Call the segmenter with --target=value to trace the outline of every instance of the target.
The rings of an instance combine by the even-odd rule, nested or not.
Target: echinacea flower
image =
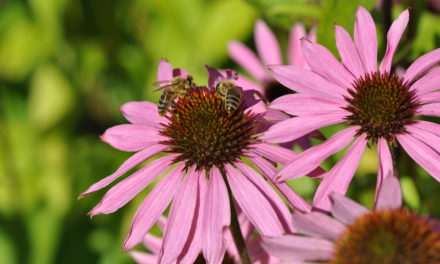
[[[385,175],[392,174],[393,166],[389,146],[399,143],[408,154],[422,167],[436,179],[440,180],[440,135],[440,126],[432,122],[418,120],[418,116],[440,116],[440,98],[439,93],[440,67],[429,70],[440,62],[440,48],[420,57],[408,68],[402,78],[391,72],[391,63],[400,39],[409,19],[409,13],[406,9],[393,23],[388,32],[387,48],[379,69],[377,69],[377,42],[375,24],[370,14],[363,7],[359,7],[356,14],[356,21],[354,29],[354,43],[346,30],[339,26],[335,26],[337,47],[343,62],[338,61],[327,49],[306,39],[302,40],[303,53],[311,71],[293,66],[270,66],[275,78],[283,84],[297,92],[297,94],[283,96],[273,102],[270,107],[286,112],[294,117],[276,124],[269,129],[261,138],[269,142],[288,142],[322,127],[341,123],[349,126],[324,142],[305,151],[279,172],[280,180],[291,179],[303,176],[333,154],[343,149],[353,141],[344,156],[324,177],[314,197],[314,205],[327,211],[330,207],[329,194],[334,191],[344,195],[355,172],[367,144],[377,144],[379,161],[376,195],[380,189]]]
[[[239,218],[242,233],[246,243],[253,264],[276,264],[280,261],[274,257],[269,255],[261,246],[261,236],[255,233],[255,229],[245,217],[240,213]],[[140,264],[156,264],[159,258],[162,242],[162,238],[151,234],[146,234],[143,241],[143,245],[151,252],[138,251],[136,250],[130,251],[130,254],[135,261]],[[222,262],[224,264],[231,263],[241,264],[237,248],[234,243],[229,229],[224,229],[226,241],[225,247],[226,251],[225,257]],[[159,227],[163,232],[167,220],[165,217],[161,217],[157,223]],[[200,254],[194,263],[199,264],[206,263]]]
[[[225,245],[223,230],[230,225],[230,202],[227,189],[228,184],[238,207],[262,235],[275,236],[292,231],[288,209],[276,192],[256,170],[242,161],[245,156],[262,171],[268,179],[274,176],[275,169],[268,159],[274,162],[285,163],[296,156],[294,152],[279,147],[260,142],[258,130],[262,114],[254,114],[251,109],[246,109],[246,102],[242,102],[235,111],[226,112],[224,100],[218,96],[214,87],[220,82],[230,79],[214,69],[208,68],[210,86],[195,87],[189,90],[186,95],[172,103],[166,116],[159,116],[157,105],[149,102],[131,102],[122,106],[121,110],[124,116],[131,124],[120,125],[110,128],[102,135],[102,139],[113,147],[123,151],[137,152],[120,166],[116,172],[93,185],[80,196],[84,196],[105,187],[127,172],[143,162],[161,153],[166,155],[150,162],[111,188],[96,207],[89,212],[90,216],[111,213],[122,207],[157,178],[163,175],[136,212],[131,229],[124,243],[124,249],[129,250],[142,241],[146,234],[166,209],[171,204],[159,258],[161,263],[192,263],[202,250],[205,259],[210,263],[219,263],[223,258]],[[173,84],[176,77],[186,77],[186,72],[173,68],[167,61],[163,60],[159,63],[158,82],[166,85]],[[286,197],[301,210],[306,211],[310,209],[306,202],[284,184],[275,184]]]
[[[435,219],[413,213],[401,208],[402,197],[399,182],[394,176],[387,176],[380,191],[374,211],[370,211],[361,205],[335,192],[331,194],[332,205],[331,212],[333,217],[320,212],[301,213],[295,212],[292,217],[294,225],[301,235],[287,235],[277,238],[263,238],[263,246],[268,253],[284,261],[299,261],[291,263],[314,263],[349,264],[395,264],[400,263],[423,264],[433,264],[440,263],[440,233],[439,222]]]

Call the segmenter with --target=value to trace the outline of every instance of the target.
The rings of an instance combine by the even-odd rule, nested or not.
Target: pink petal
[[[253,90],[258,92],[264,94],[264,90],[262,86],[253,81],[250,80],[242,75],[238,75],[238,79],[235,82],[237,86],[242,87],[242,88],[244,91],[249,90]]]
[[[351,88],[352,84],[355,79],[353,75],[348,71],[344,67],[333,55],[333,54],[320,44],[313,43],[306,39],[302,39],[302,48],[304,57],[312,70],[331,82],[336,84],[343,89]]]
[[[429,93],[419,96],[418,97],[419,102],[422,104],[436,103],[440,103],[440,92],[429,92]],[[439,80],[440,82],[440,77]]]
[[[257,143],[259,144],[253,144],[252,147],[253,151],[277,163],[284,164],[285,164],[289,162],[293,159],[298,156],[298,154],[292,151],[275,145],[262,143]]]
[[[430,122],[421,120],[416,120],[411,126],[407,127],[411,129],[414,128],[416,128],[420,130],[427,131],[434,134],[438,136],[440,136],[440,125],[435,123]]]
[[[249,219],[250,222],[258,229],[261,234],[269,236],[279,236],[284,233],[284,229],[277,214],[271,204],[256,186],[243,175],[242,175],[230,165],[226,165],[227,178],[236,201],[245,214]]]
[[[422,105],[417,108],[416,110],[416,114],[420,115],[431,116],[440,117],[440,103],[432,103],[430,104]]]
[[[195,172],[195,168],[191,168],[185,177],[173,201],[170,211],[167,225],[165,231],[163,241],[163,245],[159,260],[160,263],[169,264],[176,260],[182,251],[190,233],[195,212],[197,200],[197,196],[198,182],[201,173]]]
[[[388,144],[386,140],[382,138],[380,138],[378,142],[378,154],[379,160],[377,181],[376,186],[375,203],[378,202],[378,197],[380,192],[383,187],[383,180],[387,177],[391,175],[392,176],[394,175],[393,166],[393,162],[390,150],[388,146]]]
[[[148,233],[144,236],[144,238],[142,242],[143,244],[147,249],[155,254],[158,254],[160,251],[162,243],[162,237],[158,237]]]
[[[151,162],[128,177],[114,186],[107,192],[98,205],[89,212],[89,215],[106,214],[114,212],[123,206],[153,181],[157,177],[167,169],[175,158],[175,155],[169,155]]]
[[[335,24],[335,30],[336,44],[343,63],[351,72],[356,78],[361,77],[359,76],[364,76],[365,72],[362,63],[352,39],[347,31],[343,28]]]
[[[377,71],[377,43],[376,28],[373,19],[368,11],[364,8],[360,6],[356,13],[356,20],[354,30],[354,42],[360,58],[362,62],[366,73],[372,73]]]
[[[388,175],[384,180],[383,185],[378,196],[377,202],[375,206],[375,210],[388,209],[396,209],[401,207],[402,203],[402,195],[399,180],[393,175]]]
[[[347,190],[356,170],[366,146],[367,142],[365,133],[359,136],[359,137],[347,151],[342,159],[325,175],[323,180],[319,186],[316,192],[314,199],[314,205],[319,208],[327,211],[331,208],[331,204],[329,194],[333,192],[344,194]]]
[[[223,229],[230,224],[230,214],[229,199],[226,187],[219,170],[216,168],[212,168],[211,173],[209,178],[205,209],[203,233],[204,234],[203,241],[203,254],[208,263],[220,263],[224,255],[225,246],[223,240]]]
[[[440,157],[439,153],[433,150],[432,147],[439,147],[434,145],[435,143],[431,142],[427,139],[421,137],[416,134],[405,134],[401,135],[396,135],[399,142],[412,159],[413,159],[423,168],[430,174],[440,182],[440,167],[436,164],[440,164]]]
[[[305,214],[298,212],[294,212],[292,216],[293,224],[299,233],[307,235],[314,237],[320,237],[326,239],[335,241],[339,238],[342,232],[346,229],[344,225],[327,215],[322,213],[316,212],[310,212]]]
[[[229,55],[232,59],[258,80],[262,81],[269,79],[268,74],[266,70],[255,54],[248,47],[241,43],[236,41],[231,41],[228,45],[228,49]]]
[[[140,125],[152,126],[157,127],[162,127],[161,123],[167,123],[167,119],[159,115],[158,112],[157,104],[145,101],[146,102],[129,102],[121,106],[120,110],[126,119],[133,124]]]
[[[296,178],[301,177],[308,174],[312,169],[318,167],[326,158],[335,153],[339,151],[348,145],[354,138],[359,127],[354,127],[348,128],[341,131],[334,135],[325,142],[311,148],[307,150],[300,154],[279,172],[278,175],[280,175],[280,180],[292,179]]]
[[[181,183],[181,180],[184,174],[183,170],[185,165],[180,164],[169,173],[160,181],[154,187],[138,209],[134,217],[133,222],[124,244],[124,248],[128,250],[132,248],[140,242],[142,241],[145,235],[158,220],[173,198]]]
[[[250,181],[254,184],[265,197],[269,201],[279,217],[287,233],[293,232],[293,228],[290,219],[291,215],[287,207],[279,196],[275,191],[269,184],[269,183],[264,180],[262,176],[253,169],[244,163],[239,160],[235,165],[248,179]],[[272,175],[265,175],[267,177],[272,177],[273,179],[274,171]]]
[[[282,64],[281,54],[279,45],[277,40],[274,34],[264,21],[260,19],[256,21],[255,28],[255,34],[254,32],[256,46],[258,53],[266,65],[277,64]]]
[[[332,101],[314,97],[309,95],[303,94],[289,94],[280,97],[274,100],[269,106],[270,108],[280,110],[285,112],[291,115],[299,116],[310,115],[319,115],[336,112],[344,112],[347,110],[341,109],[346,105]]]
[[[322,239],[305,237],[293,235],[284,235],[284,236],[273,238],[263,237],[263,248],[272,255],[282,260],[330,260],[333,256],[334,249],[334,245],[332,242]]]
[[[275,143],[279,143],[291,141],[307,134],[313,131],[327,126],[344,122],[347,114],[346,112],[338,113],[332,114],[321,115],[311,116],[306,116],[294,117],[284,121],[282,121],[270,127],[268,131],[263,134],[260,138],[269,142]]]
[[[288,59],[289,65],[292,65],[302,67],[305,65],[305,61],[301,50],[301,38],[305,37],[306,36],[306,32],[303,25],[299,23],[295,23],[292,27],[290,31],[288,47]]]
[[[359,217],[367,213],[368,213],[368,209],[352,200],[340,194],[334,192],[330,194],[332,202],[332,207],[331,212],[334,217],[338,220],[347,225],[348,225],[355,221]]]
[[[112,174],[103,179],[89,187],[86,191],[79,195],[78,199],[79,198],[83,197],[91,193],[101,189],[107,186],[122,175],[128,171],[132,169],[142,162],[148,159],[169,147],[167,146],[158,144],[149,147],[133,155],[128,159]]]
[[[286,199],[292,207],[303,212],[309,212],[311,209],[311,207],[306,200],[305,200],[292,189],[288,184],[284,182],[278,184],[273,177],[275,175],[276,171],[275,167],[267,160],[257,155],[253,154],[249,156],[249,160],[263,173],[280,192]],[[273,175],[271,176],[267,175]]]
[[[159,129],[153,127],[138,125],[126,124],[114,126],[106,130],[104,134],[100,138],[105,142],[109,144],[113,147],[119,150],[131,152],[140,150],[158,143],[160,141],[166,139],[161,135],[159,133]]]
[[[409,83],[413,82],[415,80],[421,75],[440,62],[440,48],[425,54],[420,57],[414,62],[413,62],[407,70],[403,77],[404,80]]]
[[[340,87],[317,74],[299,67],[293,66],[277,66],[273,65],[269,66],[269,70],[273,73],[273,77],[279,82],[285,86],[297,92],[303,93],[311,96],[344,103],[343,95],[344,91]]]
[[[418,96],[423,95],[425,94],[439,89],[438,83],[439,85],[440,81],[440,67],[437,67],[418,80],[410,87],[410,89],[415,91]]]
[[[171,64],[165,59],[161,59],[159,63],[157,74],[157,79],[159,82],[164,81],[168,81],[172,79],[173,77],[173,69]]]
[[[399,15],[399,17],[394,21],[389,30],[387,34],[387,45],[384,57],[381,63],[380,68],[380,73],[389,73],[390,71],[393,58],[402,35],[408,23],[409,19],[409,13],[408,9]]]
[[[203,236],[202,238],[204,222],[207,220],[204,217],[205,207],[206,207],[207,183],[206,179],[204,176],[206,172],[202,171],[199,176],[199,186],[197,202],[193,219],[188,237],[184,247],[176,262],[179,263],[195,263],[195,261],[201,252],[202,250]],[[220,256],[223,257],[223,254]]]
[[[158,259],[159,258],[155,255],[143,252],[137,251],[132,251],[128,254],[139,264],[156,264]]]

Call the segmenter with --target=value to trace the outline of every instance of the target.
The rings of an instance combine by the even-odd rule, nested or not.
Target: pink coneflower
[[[402,197],[398,180],[393,176],[387,176],[383,183],[383,187],[380,191],[374,211],[369,211],[361,205],[335,192],[331,194],[332,205],[331,210],[333,218],[320,212],[312,212],[304,214],[297,212],[293,213],[293,224],[301,235],[287,235],[277,238],[263,238],[263,246],[267,252],[283,261],[299,261],[287,263],[313,263],[317,261],[321,263],[344,264],[395,264],[399,263],[428,264],[440,263],[440,235],[439,222],[431,218],[413,213],[401,208]]]
[[[283,63],[280,47],[275,35],[263,20],[257,20],[254,31],[255,42],[259,57],[250,49],[242,43],[237,41],[231,41],[228,46],[229,56],[244,69],[257,81],[254,82],[241,75],[237,81],[237,85],[245,87],[249,87],[262,93],[271,101],[282,95],[292,92],[274,79],[271,73],[267,68],[268,65],[275,65]],[[302,54],[300,46],[300,39],[307,36],[311,41],[316,42],[316,34],[314,29],[307,35],[303,25],[298,23],[292,26],[290,33],[288,47],[288,64],[304,68],[308,68],[307,64]]]
[[[339,132],[323,143],[307,150],[280,171],[281,180],[302,177],[331,155],[341,150],[354,141],[341,160],[324,176],[314,198],[314,205],[326,210],[330,208],[329,194],[333,191],[344,194],[348,188],[365,148],[369,142],[378,146],[379,168],[376,194],[380,188],[385,175],[392,174],[393,164],[388,144],[394,145],[398,142],[410,156],[436,179],[440,181],[440,167],[435,164],[440,164],[440,125],[431,122],[416,120],[418,115],[440,116],[440,97],[437,91],[440,78],[440,67],[428,71],[440,61],[440,48],[418,58],[408,69],[401,78],[390,72],[392,60],[402,34],[408,22],[409,14],[407,9],[393,23],[388,33],[387,48],[379,69],[377,69],[377,44],[375,24],[370,14],[364,8],[358,7],[354,32],[354,43],[345,29],[336,25],[336,41],[339,53],[342,59],[342,64],[324,47],[303,39],[302,44],[303,53],[311,71],[293,66],[270,66],[276,80],[299,93],[283,96],[272,103],[271,108],[281,110],[294,116],[271,127],[262,138],[270,142],[288,142],[319,128],[340,123],[345,124],[349,127]]]
[[[242,233],[246,243],[253,264],[276,264],[280,261],[274,257],[269,255],[261,246],[261,236],[255,233],[255,229],[245,217],[240,213],[239,219]],[[130,254],[137,263],[142,264],[157,264],[162,244],[162,238],[151,234],[148,234],[144,237],[143,244],[150,252],[136,251],[131,251]],[[230,263],[241,263],[237,248],[233,242],[232,236],[229,230],[225,228],[224,233],[226,239],[225,252],[226,250],[225,257],[222,262],[223,264]],[[158,222],[159,228],[163,231],[166,224],[166,217],[161,217]],[[200,254],[194,263],[201,264],[206,262]]]
[[[157,105],[149,102],[131,102],[122,106],[121,111],[130,124],[119,125],[108,129],[101,139],[119,150],[137,152],[120,166],[115,173],[93,185],[80,196],[84,196],[105,187],[139,164],[161,153],[169,154],[152,161],[110,189],[96,207],[91,210],[90,215],[113,213],[123,206],[158,177],[164,175],[147,196],[135,215],[130,232],[124,243],[124,249],[128,250],[142,241],[145,235],[171,203],[159,258],[162,264],[175,262],[191,263],[201,250],[208,263],[219,263],[223,259],[224,249],[223,230],[230,225],[231,211],[227,185],[229,185],[237,206],[262,235],[275,236],[292,231],[288,209],[279,196],[257,171],[242,161],[245,156],[264,172],[268,179],[274,176],[275,171],[272,164],[266,158],[275,162],[286,163],[296,155],[292,152],[282,148],[260,142],[258,130],[262,114],[254,114],[251,109],[246,109],[246,102],[242,102],[235,111],[230,112],[226,111],[223,98],[218,97],[214,87],[217,83],[229,79],[216,70],[209,68],[210,87],[201,86],[190,89],[186,95],[175,101],[165,116],[160,117]],[[165,84],[174,82],[176,76],[185,76],[184,71],[173,69],[167,61],[163,60],[159,63],[158,78],[159,82]],[[285,196],[301,210],[306,211],[311,208],[285,184],[275,184]]]

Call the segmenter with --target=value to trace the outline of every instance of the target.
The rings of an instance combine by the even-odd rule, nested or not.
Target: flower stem
[[[221,167],[220,169],[222,176],[227,188],[229,198],[231,213],[231,220],[230,229],[241,260],[240,263],[245,264],[251,264],[251,260],[246,246],[244,238],[241,231],[235,206],[234,201],[233,195],[231,189],[227,180],[225,168]]]

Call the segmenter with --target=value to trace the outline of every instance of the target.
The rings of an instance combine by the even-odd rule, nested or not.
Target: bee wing
[[[175,84],[168,82],[170,81],[158,81],[153,83],[153,86],[158,87],[153,91],[157,91],[165,89]],[[167,85],[164,85],[165,84]]]

